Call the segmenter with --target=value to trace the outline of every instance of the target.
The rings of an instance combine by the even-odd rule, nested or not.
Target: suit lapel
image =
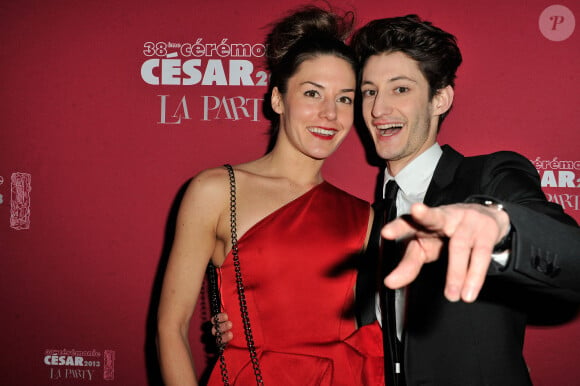
[[[429,206],[435,206],[445,204],[448,195],[444,194],[443,193],[453,182],[458,169],[464,159],[463,155],[456,151],[448,145],[443,145],[442,147],[443,153],[437,165],[425,196],[424,203]]]

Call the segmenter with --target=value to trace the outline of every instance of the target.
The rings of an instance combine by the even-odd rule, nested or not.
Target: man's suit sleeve
[[[547,291],[580,301],[580,229],[573,225],[567,224],[521,205],[504,202],[504,208],[509,215],[514,232],[512,238],[512,247],[507,266],[499,274],[505,276],[513,276],[517,280],[530,280],[530,285],[537,286],[543,292]]]
[[[500,152],[492,154],[486,163],[484,176],[483,189],[489,197],[501,202],[509,216],[513,232],[511,251],[507,266],[490,268],[491,274],[528,286],[540,291],[580,301],[580,229],[572,218],[566,214],[559,205],[549,202],[542,191],[538,173],[531,163],[519,154],[510,152]]]

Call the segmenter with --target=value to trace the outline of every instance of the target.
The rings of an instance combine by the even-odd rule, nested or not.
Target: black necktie
[[[385,224],[390,221],[396,218],[397,211],[396,206],[396,198],[399,188],[395,180],[392,179],[387,182],[384,192],[385,212]]]
[[[379,259],[382,270],[381,273],[384,277],[394,269],[398,263],[396,248],[396,243],[390,240],[386,240],[381,238],[379,252]],[[399,188],[395,180],[389,180],[385,188],[383,201],[384,203],[383,226],[397,217],[396,199]]]
[[[400,253],[396,242],[391,240],[381,239],[379,248],[380,270],[381,275],[380,282],[380,295],[383,336],[383,343],[385,363],[385,382],[387,386],[397,386],[404,385],[402,362],[402,346],[397,337],[395,301],[395,290],[390,289],[385,286],[382,279],[392,271],[398,263],[400,258]],[[384,196],[384,225],[396,218],[396,198],[399,187],[394,180],[389,180],[386,186]]]

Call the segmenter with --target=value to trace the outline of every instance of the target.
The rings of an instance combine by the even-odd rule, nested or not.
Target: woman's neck
[[[287,179],[294,184],[304,186],[312,186],[317,185],[323,181],[321,170],[324,160],[318,160],[307,157],[302,154],[288,154],[275,148],[274,150],[255,161],[255,166],[261,170],[264,174],[274,177]]]

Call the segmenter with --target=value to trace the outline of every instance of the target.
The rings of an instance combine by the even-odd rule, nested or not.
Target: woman
[[[209,261],[219,267],[221,296],[224,309],[233,325],[233,338],[223,352],[230,384],[254,384],[257,376],[267,385],[346,385],[379,384],[383,382],[380,331],[377,325],[371,325],[355,332],[355,319],[347,314],[354,304],[355,268],[344,268],[364,247],[373,217],[369,204],[344,192],[324,181],[320,171],[325,159],[333,153],[348,133],[353,123],[355,87],[355,59],[343,40],[350,27],[346,19],[315,7],[306,7],[290,15],[275,25],[267,40],[268,65],[271,75],[269,90],[272,113],[271,150],[263,157],[234,167],[237,236],[243,289],[256,355],[253,367],[243,327],[230,234],[230,176],[225,168],[208,169],[198,174],[189,185],[180,209],[175,239],[165,276],[158,316],[158,336],[161,367],[166,384],[197,384],[188,342],[188,327],[204,278],[205,269]],[[222,384],[221,368],[216,366],[208,384]]]

